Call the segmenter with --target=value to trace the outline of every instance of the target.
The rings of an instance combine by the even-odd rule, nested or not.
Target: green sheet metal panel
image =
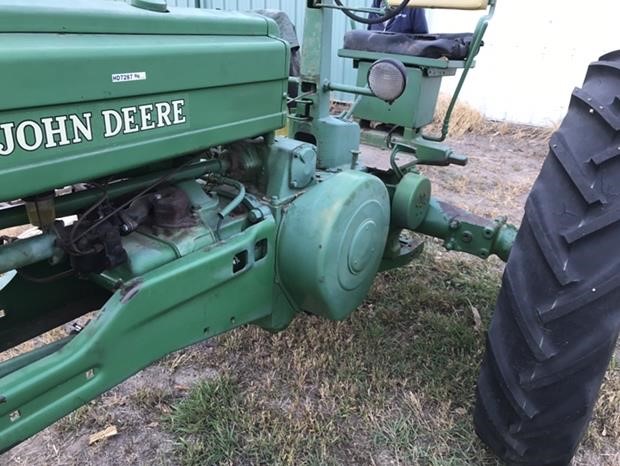
[[[392,103],[387,103],[375,97],[362,97],[354,112],[355,117],[363,120],[378,121],[408,128],[420,128],[432,122],[442,78],[426,76],[422,69],[407,66],[407,87],[404,94]],[[360,61],[357,85],[362,86],[367,85],[367,77],[372,61]]]
[[[32,9],[23,7],[21,20],[13,27],[6,21],[17,2],[0,1],[1,30],[37,27],[36,12],[57,17],[49,31],[65,28],[93,32],[76,34],[0,32],[0,68],[12,71],[4,75],[0,95],[0,200],[14,199],[77,182],[104,176],[169,158],[271,131],[284,126],[288,67],[288,52],[284,42],[271,35],[276,24],[263,18],[232,13],[190,10],[196,19],[183,27],[185,13],[148,13],[149,18],[154,15],[152,33],[140,10],[123,3],[111,3],[113,13],[96,24],[80,25],[78,20],[94,13],[89,8],[108,10],[108,2],[87,2],[90,6],[80,13],[61,8],[50,13],[52,3],[38,0]],[[136,30],[145,34],[102,34],[109,27],[115,31],[130,30],[134,18]],[[177,33],[173,35],[156,34],[168,25]],[[210,28],[220,16],[227,19],[217,29]],[[202,20],[204,35],[194,34]],[[112,18],[118,16],[118,25]]]
[[[199,11],[189,8],[168,8],[168,13],[156,12],[132,6],[127,3],[102,0],[1,0],[0,4],[0,32],[36,32],[130,34],[163,34],[172,35],[176,34],[221,35],[267,35],[270,31],[271,23],[258,16],[249,16],[237,11]]]
[[[302,36],[306,4],[306,0],[201,0],[201,8],[217,8],[225,10],[243,10],[274,9],[286,12],[296,26],[299,40],[302,41]],[[351,85],[355,85],[357,73],[353,68],[351,60],[341,58],[336,56],[336,51],[342,47],[344,34],[351,29],[351,22],[344,14],[336,12],[334,16],[333,35],[335,48],[332,57],[332,81]],[[344,4],[354,7],[367,7],[371,4],[370,0],[347,0]],[[352,101],[354,97],[349,93],[333,92],[334,99],[345,101]],[[194,0],[177,0],[179,5],[185,4],[190,7],[194,7]],[[356,27],[360,28],[365,27],[358,23]]]

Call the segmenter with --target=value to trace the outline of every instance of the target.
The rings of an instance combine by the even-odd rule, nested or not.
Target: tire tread
[[[620,193],[609,188],[609,181],[620,178],[620,99],[617,93],[620,88],[620,50],[603,56],[589,68],[583,88],[573,91],[568,114],[558,131],[552,136],[549,155],[527,201],[524,219],[505,270],[503,283],[487,338],[487,348],[478,383],[474,421],[477,434],[509,465],[530,466],[557,466],[569,464],[589,422],[603,377],[614,350],[620,329],[620,267],[620,256],[614,253],[620,230]]]

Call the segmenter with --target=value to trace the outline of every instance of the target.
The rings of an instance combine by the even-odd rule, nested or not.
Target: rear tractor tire
[[[488,334],[486,354],[479,377],[474,422],[478,436],[509,465],[544,466],[569,464],[588,426],[604,375],[614,351],[620,328],[620,140],[620,50],[602,57],[590,66],[583,87],[574,91],[567,116],[550,141],[550,151],[526,204],[523,222],[504,272],[503,283]]]

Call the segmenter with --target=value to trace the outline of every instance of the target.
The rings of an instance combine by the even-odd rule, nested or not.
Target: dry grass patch
[[[544,126],[536,126],[489,119],[471,105],[460,100],[456,103],[451,117],[449,131],[450,137],[458,137],[468,134],[473,134],[489,136],[510,136],[516,139],[534,140],[548,140],[553,132],[559,127],[559,122]],[[440,94],[437,103],[433,120],[424,130],[424,134],[440,135],[447,110],[452,96],[447,94]],[[351,102],[332,101],[330,112],[334,115],[339,115],[351,108]]]
[[[491,136],[512,136],[518,139],[539,139],[548,140],[553,132],[557,129],[559,123],[548,126],[536,126],[512,123],[504,121],[497,121],[488,119],[479,111],[470,105],[461,101],[458,101],[453,111],[450,123],[450,137],[457,137],[469,133]],[[446,112],[447,112],[451,97],[451,95],[441,94],[438,99],[433,122],[425,129],[425,133],[430,134],[440,134]]]
[[[166,427],[176,438],[176,460],[183,464],[330,464],[499,465],[475,436],[471,420],[477,374],[484,347],[484,331],[477,329],[472,306],[480,313],[484,329],[488,324],[500,282],[501,268],[498,261],[482,262],[462,255],[444,253],[434,241],[420,260],[405,268],[380,275],[363,307],[343,322],[330,322],[311,316],[300,316],[286,332],[272,335],[250,326],[222,336],[202,365],[222,368],[220,376],[199,385],[166,416]],[[612,465],[604,454],[619,441],[617,400],[620,372],[615,367],[609,373],[585,448],[597,462],[582,458],[578,464]]]
[[[610,441],[615,443],[616,445],[620,444],[620,361],[616,357],[612,362],[608,372],[605,376],[600,396],[588,434],[585,440],[585,446],[595,449],[603,450]]]

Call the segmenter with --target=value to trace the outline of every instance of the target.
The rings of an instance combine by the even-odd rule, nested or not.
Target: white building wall
[[[574,0],[498,0],[496,15],[489,28],[484,46],[479,56],[477,68],[471,72],[463,93],[463,99],[492,118],[532,124],[546,124],[559,121],[565,114],[573,88],[582,84],[589,63],[605,53],[620,48],[620,0],[592,0],[587,2]],[[472,29],[480,13],[443,11],[435,10],[429,13],[431,27],[434,32],[454,32]],[[450,92],[455,82],[454,78],[446,82],[445,90]]]

